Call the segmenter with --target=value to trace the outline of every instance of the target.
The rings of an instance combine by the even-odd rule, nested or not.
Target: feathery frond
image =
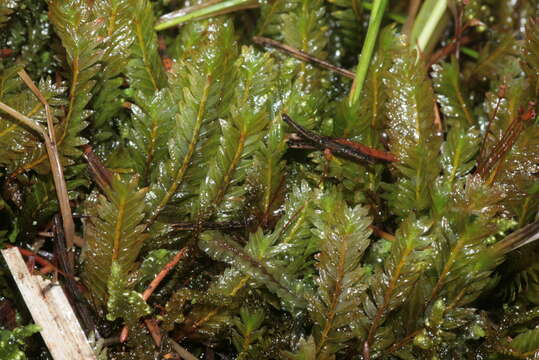
[[[402,50],[394,60],[385,83],[388,90],[387,115],[389,119],[388,126],[389,143],[390,151],[400,160],[396,166],[401,174],[394,184],[387,186],[389,204],[395,213],[404,216],[411,211],[418,213],[428,208],[432,204],[430,187],[439,172],[439,168],[436,164],[440,147],[440,137],[436,133],[434,125],[434,95],[424,67],[420,62],[416,63],[415,52],[408,50]]]
[[[315,233],[320,240],[320,252],[317,266],[319,275],[316,280],[317,292],[310,300],[311,304],[310,314],[315,324],[313,331],[316,341],[318,359],[327,359],[338,352],[346,342],[354,337],[353,323],[363,314],[358,311],[367,287],[366,275],[369,271],[360,264],[363,253],[369,244],[369,236],[371,231],[368,227],[370,220],[367,209],[360,206],[350,209],[336,191],[330,191],[322,197],[320,207],[314,224],[316,228]]]
[[[375,350],[383,350],[379,347],[391,345],[385,337],[390,336],[383,328],[384,323],[390,313],[403,305],[421,275],[430,268],[430,259],[432,251],[432,240],[428,233],[432,225],[425,219],[416,219],[410,215],[401,225],[396,234],[396,240],[392,245],[391,251],[384,264],[383,269],[379,269],[373,276],[369,289],[369,296],[365,298],[364,311],[370,321],[363,319],[361,325],[365,330],[365,342]]]
[[[221,122],[221,133],[220,144],[215,158],[209,165],[208,174],[200,190],[200,210],[199,217],[203,219],[212,215],[219,207],[224,211],[219,214],[226,218],[226,213],[241,206],[238,202],[244,195],[245,188],[238,186],[245,181],[251,159],[258,148],[258,142],[262,140],[270,121],[268,104],[271,83],[274,75],[272,64],[269,54],[261,55],[251,48],[244,48],[238,61],[235,65],[238,78],[236,98],[231,105],[228,119]]]
[[[302,293],[304,288],[299,281],[283,271],[278,265],[280,255],[285,253],[291,245],[277,243],[277,234],[264,235],[260,229],[255,233],[251,234],[248,244],[243,248],[236,242],[228,237],[217,232],[206,232],[202,234],[199,243],[199,247],[214,259],[225,262],[229,264],[254,280],[260,286],[264,286],[280,298],[284,307],[290,310],[305,308],[306,303]]]
[[[250,311],[247,307],[242,307],[240,311],[240,317],[234,319],[235,329],[232,334],[232,341],[238,353],[237,360],[243,360],[249,358],[250,351],[255,343],[261,340],[262,336],[264,336],[265,329],[262,325],[265,317],[263,310],[258,310]]]
[[[160,214],[172,201],[176,200],[182,186],[186,179],[189,168],[196,162],[198,168],[203,166],[202,162],[210,162],[211,156],[207,153],[203,159],[197,158],[196,153],[202,150],[207,144],[209,137],[214,136],[211,129],[215,128],[218,116],[225,115],[220,111],[227,101],[218,102],[223,92],[223,83],[230,81],[230,75],[227,71],[231,54],[235,51],[232,42],[232,28],[229,22],[220,22],[209,27],[210,36],[192,52],[186,52],[173,71],[170,85],[178,111],[173,127],[173,135],[162,133],[169,136],[168,149],[168,157],[162,161],[157,163],[150,188],[148,199],[151,209],[150,223],[156,220]]]
[[[361,47],[364,28],[362,0],[327,0],[331,5],[329,6],[332,22],[334,43],[332,45],[334,55],[338,53],[340,57],[348,63],[351,61],[357,61],[357,55],[360,51]]]
[[[433,84],[437,99],[441,106],[442,113],[444,114],[444,122],[449,126],[453,126],[458,122],[464,127],[470,127],[476,124],[476,122],[469,99],[469,94],[465,92],[461,83],[460,74],[460,69],[458,63],[453,56],[451,63],[445,63],[433,66],[434,70],[432,74],[433,78]]]
[[[51,1],[49,5],[49,18],[66,51],[67,66],[69,81],[67,112],[56,128],[56,140],[61,154],[66,162],[70,162],[69,158],[78,158],[81,153],[78,147],[86,142],[79,134],[87,125],[86,120],[91,113],[85,109],[92,95],[91,91],[95,83],[93,79],[99,70],[98,62],[101,58],[101,53],[99,49],[100,41],[98,35],[102,22],[97,19],[90,6],[81,0],[64,1]],[[47,156],[44,150],[35,158],[18,167],[12,174],[15,175],[38,166],[47,166]]]
[[[135,177],[128,182],[121,181],[119,177],[115,177],[111,186],[105,196],[101,194],[98,200],[88,205],[87,209],[89,217],[85,229],[85,238],[88,244],[84,266],[83,278],[94,296],[101,303],[105,303],[110,293],[109,284],[113,263],[117,263],[118,279],[125,279],[132,270],[140,250],[147,235],[143,233],[144,227],[142,223],[144,216],[144,197],[146,189],[138,190],[138,179]]]
[[[130,22],[130,29],[135,38],[131,49],[132,53],[132,57],[127,66],[127,72],[130,86],[136,93],[139,92],[144,96],[148,97],[166,85],[166,79],[163,66],[160,59],[157,49],[157,36],[153,27],[155,23],[151,2],[148,0],[129,0],[128,6],[133,14],[133,18]]]

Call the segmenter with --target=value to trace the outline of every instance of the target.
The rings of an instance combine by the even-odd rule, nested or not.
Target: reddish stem
[[[180,261],[187,251],[187,248],[183,248],[174,256],[172,260],[167,263],[162,270],[158,273],[154,279],[148,286],[144,292],[142,296],[145,302],[147,300],[174,266]],[[126,342],[128,335],[128,329],[125,325],[121,332],[120,337],[120,342]]]
[[[397,162],[398,158],[394,155],[388,152],[383,151],[372,148],[367,146],[347,139],[341,138],[336,138],[335,141],[341,144],[349,146],[356,149],[360,152],[374,158],[385,160],[391,162]]]
[[[150,319],[145,319],[144,321],[157,347],[161,346],[161,341],[162,339],[159,327],[156,320],[152,318]]]
[[[0,49],[0,58],[8,57],[12,55],[14,51],[8,48],[2,48],[4,49]]]
[[[56,271],[65,277],[75,280],[75,278],[59,269],[54,265],[47,260],[38,255],[32,251],[15,246],[14,245],[6,244],[5,247],[10,248],[17,247],[22,255],[29,257],[33,257],[35,261],[43,267],[42,274],[48,273],[52,271]]]

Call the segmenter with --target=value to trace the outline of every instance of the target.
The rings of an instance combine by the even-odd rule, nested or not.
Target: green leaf
[[[316,345],[313,337],[311,336],[306,340],[302,338],[298,344],[298,349],[296,353],[288,352],[284,352],[283,355],[286,359],[291,360],[317,360],[316,349]]]
[[[336,191],[328,191],[321,199],[320,209],[317,214],[314,224],[316,228],[315,233],[320,240],[320,252],[317,265],[319,277],[315,280],[318,288],[317,294],[311,299],[310,315],[314,322],[313,332],[316,339],[318,356],[322,359],[328,358],[344,347],[344,343],[354,337],[354,333],[352,325],[360,314],[358,310],[363,300],[361,294],[364,294],[367,287],[366,276],[367,270],[361,266],[360,262],[364,251],[370,243],[369,238],[371,231],[368,226],[371,222],[366,208],[359,206],[349,208]]]
[[[107,320],[112,321],[122,317],[128,324],[133,324],[141,317],[150,313],[150,308],[143,299],[141,294],[135,291],[128,289],[126,272],[115,258],[112,263],[110,269],[110,276],[108,280],[108,291],[109,297],[107,303]]]
[[[157,50],[158,43],[156,33],[154,29],[155,20],[151,3],[149,0],[128,0],[129,12],[133,12],[133,17],[129,24],[132,33],[135,39],[131,48],[132,53],[132,57],[127,66],[127,72],[130,85],[136,92],[141,92],[142,96],[151,96],[154,92],[163,88],[166,84],[166,79],[163,66]]]
[[[136,283],[139,290],[143,291],[146,287],[173,257],[174,253],[166,249],[159,249],[150,251],[145,257],[139,269]]]
[[[231,75],[227,73],[231,54],[235,52],[232,41],[233,27],[227,22],[219,22],[207,27],[212,35],[199,44],[196,51],[184,53],[185,58],[179,61],[178,66],[174,67],[171,77],[170,88],[177,106],[177,112],[172,129],[172,134],[167,133],[167,128],[162,128],[166,140],[167,137],[168,156],[155,166],[148,198],[151,215],[149,222],[152,223],[171,202],[175,201],[193,163],[205,171],[201,174],[191,172],[194,187],[200,186],[199,181],[206,176],[206,164],[212,160],[212,143],[208,147],[208,142],[214,135],[213,130],[216,126],[218,116],[222,114],[221,109],[229,102],[222,98],[224,89],[223,84],[230,80]],[[189,24],[194,30],[198,29],[195,24]],[[162,138],[156,138],[157,142],[163,144]],[[197,158],[197,153],[204,155]],[[158,101],[155,105],[162,106]],[[142,126],[142,131],[148,131]],[[162,110],[167,111],[166,105]]]
[[[100,69],[99,62],[102,58],[101,44],[99,34],[104,23],[100,20],[84,0],[71,0],[67,1],[55,0],[49,3],[49,18],[66,51],[69,88],[67,112],[56,130],[57,143],[63,155],[78,158],[81,153],[78,147],[87,142],[78,134],[87,127],[86,119],[92,113],[85,109],[92,96],[92,91],[95,84],[94,80]],[[43,162],[47,158],[45,154],[36,161]]]
[[[536,99],[539,94],[539,23],[535,20],[529,20],[526,29],[526,35],[524,47],[524,54],[522,64],[522,66],[527,75],[530,88]]]
[[[0,5],[0,28],[2,28],[9,20],[10,16],[14,11],[17,7],[17,2],[11,2],[3,1]]]
[[[512,348],[522,353],[535,354],[539,348],[539,328],[536,328],[525,332],[519,335],[510,343]]]
[[[142,223],[144,216],[144,197],[146,189],[138,190],[138,180],[135,176],[128,182],[124,182],[118,177],[114,177],[110,188],[105,196],[101,195],[97,201],[87,204],[86,208],[90,218],[85,227],[85,238],[87,242],[86,258],[84,265],[83,278],[97,300],[102,303],[107,301],[108,291],[113,262],[117,263],[117,271],[122,273],[118,275],[119,279],[127,278],[129,272],[132,271],[141,248],[148,235],[143,233],[145,227]],[[114,289],[121,289],[119,285]]]
[[[365,314],[372,320],[363,324],[364,327],[368,327],[367,343],[378,348],[391,345],[386,342],[384,337],[389,336],[381,327],[390,313],[403,305],[407,300],[420,276],[430,268],[431,246],[432,240],[428,233],[432,225],[426,218],[416,219],[410,215],[399,227],[388,258],[384,260],[383,268],[378,270],[373,276],[369,290],[369,294],[363,306]]]
[[[248,244],[243,248],[236,242],[218,232],[212,231],[203,233],[199,241],[199,247],[214,259],[227,263],[251,278],[260,286],[264,286],[280,298],[285,308],[291,310],[304,308],[306,304],[302,294],[303,290],[302,284],[291,275],[283,272],[278,262],[278,256],[285,253],[291,245],[285,244],[276,244],[277,237],[273,234],[265,235],[260,230],[251,235]]]
[[[16,120],[2,112],[0,116],[0,164],[6,168],[11,173],[24,167],[28,164],[37,164],[46,152],[44,144],[39,136]],[[26,116],[38,121],[43,125],[46,121],[45,112],[42,105],[29,89],[25,87],[16,72],[21,70],[21,66],[14,66],[3,70],[0,74],[0,100]],[[36,85],[51,106],[54,115],[60,115],[59,109],[66,104],[64,96],[65,88],[55,84],[49,79],[41,81]],[[42,173],[48,171],[50,165],[46,162],[36,170]]]
[[[444,63],[441,65],[434,65],[432,74],[433,78],[433,85],[436,93],[437,99],[441,106],[442,113],[444,114],[444,119],[449,126],[454,126],[458,121],[464,129],[465,128],[475,125],[476,123],[469,100],[470,96],[463,87],[460,78],[460,68],[456,58],[452,57],[451,63]]]
[[[271,258],[269,263],[277,265],[293,278],[295,274],[310,278],[312,274],[312,254],[318,250],[318,244],[311,231],[311,222],[317,193],[311,189],[305,181],[300,184],[292,188],[283,206],[283,213],[271,234],[264,235],[266,240],[275,239],[283,250],[277,253]],[[237,296],[242,288],[256,286],[256,279],[234,267],[226,269],[210,286],[209,292],[228,297]]]
[[[480,52],[478,60],[470,74],[476,79],[479,79],[483,81],[487,79],[493,80],[501,76],[499,75],[505,72],[513,72],[514,66],[514,58],[519,56],[513,35],[509,33],[497,34],[492,41],[488,42],[487,46],[483,47]]]
[[[269,94],[274,77],[272,62],[268,52],[263,56],[252,48],[244,47],[242,53],[235,66],[238,76],[238,80],[235,101],[231,104],[229,117],[221,123],[221,136],[219,142],[219,147],[215,157],[209,164],[208,173],[200,189],[200,215],[202,219],[210,217],[219,206],[227,211],[220,214],[222,216],[239,206],[238,202],[244,195],[244,188],[240,186],[246,179],[253,156],[258,149],[258,144],[266,133],[270,121],[268,102],[270,98]]]
[[[260,341],[266,330],[262,325],[265,319],[265,312],[261,309],[257,309],[251,310],[243,306],[240,310],[240,318],[235,318],[233,321],[236,329],[232,334],[232,341],[238,353],[237,360],[249,359],[251,349],[256,342]]]
[[[481,138],[479,131],[474,127],[467,127],[457,122],[449,131],[447,135],[446,140],[442,145],[441,151],[440,164],[447,178],[447,181],[450,185],[456,179],[463,177],[473,169],[476,164],[475,156],[478,154]]]
[[[135,15],[132,9],[130,0],[105,0],[94,3],[94,8],[106,24],[101,28],[100,35],[104,37],[102,62],[103,66],[98,78],[95,91],[95,96],[92,102],[92,108],[94,109],[93,120],[91,125],[94,130],[92,134],[94,147],[113,136],[114,130],[110,120],[118,116],[123,111],[122,107],[124,99],[121,87],[125,81],[124,74],[131,55],[131,49],[135,36],[131,26]]]
[[[257,215],[262,218],[263,223],[267,224],[271,219],[271,215],[281,206],[285,190],[284,187],[285,179],[284,175],[285,162],[283,158],[286,148],[285,137],[282,122],[280,118],[280,114],[276,114],[274,117],[264,141],[261,141],[258,150],[253,156],[253,169],[249,174],[247,180],[251,187],[257,191]]]
[[[261,3],[261,19],[257,24],[258,26],[257,33],[261,35],[274,37],[277,41],[282,41],[283,35],[281,27],[282,25],[282,16],[295,9],[298,5],[298,1],[274,0],[276,1],[265,2]]]
[[[355,62],[360,51],[361,39],[362,33],[364,32],[362,0],[329,0],[328,2],[332,5],[330,8],[330,15],[333,20],[331,24],[334,43],[332,45],[335,49],[332,54],[339,54],[335,56],[350,61],[351,58]]]
[[[403,216],[412,211],[419,212],[428,208],[432,204],[431,193],[431,185],[439,172],[440,167],[436,166],[440,147],[440,137],[436,133],[434,125],[434,95],[424,67],[421,62],[416,62],[415,51],[404,50],[396,54],[385,83],[388,93],[388,99],[386,109],[389,120],[388,124],[389,146],[391,151],[399,160],[396,166],[400,173],[399,177],[396,182],[385,187],[390,191],[387,195],[391,209],[398,215]]]
[[[141,106],[134,105],[130,108],[132,113],[131,120],[131,127],[126,127],[126,135],[129,140],[127,146],[132,159],[135,172],[141,174],[143,186],[155,181],[159,170],[159,165],[168,159],[169,143],[174,126],[174,117],[178,110],[173,97],[168,89],[163,89],[148,97],[144,97],[142,91],[137,97],[137,101]]]
[[[478,297],[482,289],[490,285],[488,278],[493,269],[502,261],[502,254],[488,249],[484,240],[497,229],[484,221],[478,220],[467,223],[465,229],[459,232],[459,236],[450,228],[444,229],[436,243],[437,251],[437,256],[433,264],[437,280],[431,295],[432,299],[441,298],[448,303],[449,308],[467,305]]]
[[[21,349],[25,344],[24,338],[26,338],[40,331],[41,329],[40,327],[34,324],[18,327],[12,330],[6,330],[0,329],[0,358],[7,360],[26,360],[26,355]]]

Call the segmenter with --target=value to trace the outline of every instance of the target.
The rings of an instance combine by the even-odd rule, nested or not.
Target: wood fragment
[[[18,248],[9,248],[1,251],[11,273],[36,324],[41,327],[41,334],[54,360],[97,360],[63,291],[60,286],[55,286],[48,280],[30,274]]]

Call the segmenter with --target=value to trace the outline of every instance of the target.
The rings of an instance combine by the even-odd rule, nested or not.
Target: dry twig
[[[4,111],[39,134],[43,139],[45,143],[47,154],[49,158],[53,179],[62,216],[62,220],[68,249],[72,249],[73,245],[76,240],[74,223],[68,197],[67,189],[55,139],[53,119],[52,113],[48,102],[25,71],[21,69],[18,73],[21,78],[43,105],[45,109],[47,120],[47,130],[38,123],[5,104],[0,101],[0,109]],[[74,254],[70,251],[68,254],[68,259],[71,265],[74,265]]]

